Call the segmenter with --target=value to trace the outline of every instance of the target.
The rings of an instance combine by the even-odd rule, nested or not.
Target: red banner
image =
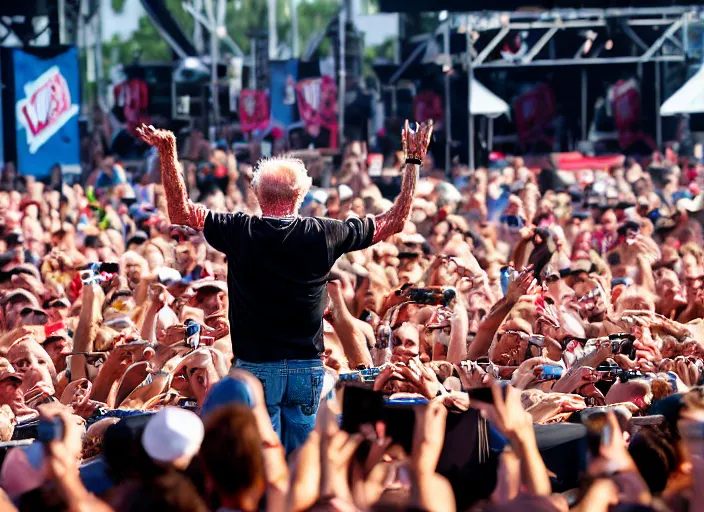
[[[521,146],[542,142],[552,146],[552,138],[548,132],[556,112],[554,93],[548,84],[540,84],[518,97],[514,103],[517,130]]]
[[[239,100],[239,114],[241,127],[244,132],[251,132],[255,130],[263,130],[268,127],[270,120],[269,100],[265,91],[260,91],[247,89],[243,89],[240,93]]]
[[[608,91],[608,95],[613,111],[613,115],[619,135],[619,143],[621,148],[626,150],[639,141],[643,142],[654,149],[654,145],[648,136],[643,133],[642,129],[641,100],[641,96],[638,82],[634,79],[617,81]]]
[[[338,120],[337,97],[337,88],[332,78],[325,76],[318,78],[307,79],[297,82],[296,87],[300,117],[304,122],[308,133],[314,137],[319,135],[321,127],[330,131],[330,147],[336,148],[338,141]]]
[[[429,90],[418,93],[413,100],[413,106],[414,120],[419,123],[427,121],[432,119],[436,124],[442,122],[444,118],[444,114],[442,102],[442,98],[434,92]]]
[[[607,170],[613,167],[618,167],[623,165],[626,157],[622,155],[605,155],[592,157],[586,156],[578,152],[570,152],[568,153],[556,153],[552,154],[552,159],[556,168],[563,171],[576,171],[585,169],[600,170]]]
[[[148,107],[148,89],[145,81],[138,79],[130,79],[115,86],[114,93],[116,104],[123,109],[123,113],[128,128],[132,133],[139,124],[144,123],[149,124]]]

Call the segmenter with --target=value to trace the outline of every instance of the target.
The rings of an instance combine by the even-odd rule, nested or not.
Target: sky
[[[124,8],[122,13],[117,15],[112,11],[111,4],[111,0],[101,0],[101,13],[103,29],[103,40],[107,41],[111,40],[114,34],[118,34],[123,40],[128,38],[133,31],[137,29],[139,19],[146,13],[141,5],[140,0],[126,0]]]

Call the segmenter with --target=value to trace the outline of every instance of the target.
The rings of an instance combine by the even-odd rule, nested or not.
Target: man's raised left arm
[[[408,120],[406,120],[405,127],[402,133],[403,148],[406,159],[401,191],[390,209],[374,218],[375,230],[372,243],[375,244],[401,232],[410,213],[421,163],[425,157],[432,134],[433,128],[432,121],[420,124],[417,131],[410,131]]]
[[[137,128],[137,133],[146,143],[157,148],[159,154],[163,186],[167,202],[168,215],[172,224],[187,226],[197,230],[203,230],[208,210],[205,206],[195,204],[189,199],[185,182],[181,174],[181,166],[177,158],[176,138],[173,133],[167,130],[156,129],[152,126],[143,125]]]

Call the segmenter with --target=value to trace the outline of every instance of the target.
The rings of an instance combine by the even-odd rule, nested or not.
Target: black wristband
[[[405,163],[406,164],[414,164],[420,166],[422,165],[422,161],[420,159],[416,158],[406,158]]]

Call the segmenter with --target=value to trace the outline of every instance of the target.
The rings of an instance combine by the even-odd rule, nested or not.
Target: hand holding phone
[[[199,347],[201,339],[201,328],[200,324],[195,321],[191,319],[187,319],[185,323],[186,330],[185,335],[185,345],[195,350]]]
[[[456,290],[452,287],[433,287],[421,288],[413,287],[406,290],[405,295],[411,302],[424,305],[440,305],[447,307],[456,298],[457,294]]]
[[[392,439],[394,443],[400,445],[407,453],[411,454],[415,416],[415,408],[427,406],[428,402],[425,398],[414,397],[395,399],[385,399],[381,391],[375,391],[359,382],[346,381],[344,385],[341,428],[345,431],[351,433],[358,433],[363,425],[376,425],[379,421],[385,424],[385,435]]]
[[[592,459],[586,472],[591,475],[611,475],[621,472],[633,472],[637,476],[638,472],[634,462],[629,453],[617,415],[612,409],[607,411],[591,414],[584,423],[587,428],[587,443]],[[645,483],[641,480],[635,483],[642,489],[634,489],[634,492],[649,492]]]

